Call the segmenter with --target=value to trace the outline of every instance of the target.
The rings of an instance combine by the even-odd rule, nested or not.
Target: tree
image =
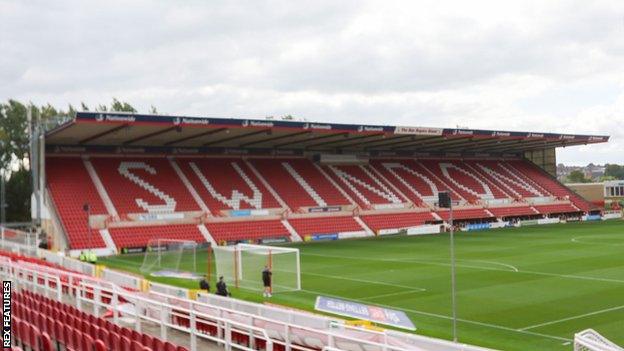
[[[4,169],[8,169],[10,163],[16,160],[21,163],[27,156],[29,147],[27,112],[27,107],[18,101],[10,100],[5,104],[0,104],[0,166]]]
[[[6,218],[7,222],[24,222],[30,220],[30,203],[32,188],[30,170],[23,167],[17,171],[12,173],[6,184],[6,201],[7,205],[6,214]]]
[[[121,102],[115,98],[113,98],[113,101],[110,108],[110,111],[121,112],[127,112],[136,113],[137,111],[135,108],[126,102]]]
[[[605,167],[605,176],[609,176],[614,178],[615,179],[624,179],[624,166],[619,165],[615,164],[607,164]]]
[[[567,182],[570,183],[587,183],[591,182],[591,179],[587,179],[581,170],[573,170],[567,177]]]

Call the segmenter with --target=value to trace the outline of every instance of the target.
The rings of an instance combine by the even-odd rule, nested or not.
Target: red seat
[[[107,348],[105,342],[101,340],[96,340],[94,343],[94,351],[107,351]]]

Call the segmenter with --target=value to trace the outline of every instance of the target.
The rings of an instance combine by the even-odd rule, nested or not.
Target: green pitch
[[[624,344],[624,221],[618,221],[576,223],[462,233],[456,236],[458,319],[458,334],[461,342],[506,350],[570,350],[574,332],[591,327],[618,344]],[[451,329],[449,243],[448,234],[410,237],[404,236],[295,244],[301,251],[302,291],[275,294],[271,302],[311,310],[317,295],[335,296],[356,301],[403,310],[412,318],[420,334],[451,339]],[[101,259],[109,267],[137,272],[144,256],[128,255]],[[260,293],[232,289],[233,296],[254,301],[264,301]],[[153,279],[158,281],[197,289],[196,282],[170,279]],[[198,265],[206,266],[206,253],[198,253]]]

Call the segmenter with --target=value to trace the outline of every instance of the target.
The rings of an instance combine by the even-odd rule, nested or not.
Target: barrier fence
[[[24,261],[16,263],[5,257],[0,256],[0,274],[16,279],[19,287],[41,292],[61,300],[61,294],[74,296],[78,308],[90,308],[97,317],[105,310],[113,311],[113,318],[117,321],[120,315],[134,319],[135,327],[139,332],[145,322],[159,323],[161,337],[166,340],[168,332],[175,330],[188,334],[191,351],[197,350],[198,341],[211,341],[223,346],[228,351],[234,350],[252,351],[260,343],[268,350],[277,344],[286,351],[315,351],[329,346],[329,350],[367,351],[460,350],[481,351],[487,349],[406,333],[390,331],[378,331],[347,325],[341,320],[307,312],[239,300],[153,282],[145,281],[142,277],[82,262],[59,253],[38,249],[34,255],[73,272]],[[247,346],[240,345],[240,337],[234,342],[233,337],[244,335],[248,342]]]

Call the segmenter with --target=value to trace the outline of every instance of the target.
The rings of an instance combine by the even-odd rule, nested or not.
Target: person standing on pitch
[[[230,295],[227,289],[226,283],[225,282],[223,278],[223,276],[220,276],[216,286],[217,292],[216,290],[216,295],[225,296],[227,296],[226,297]]]
[[[266,297],[270,297],[272,296],[271,291],[272,291],[271,286],[272,273],[268,266],[265,266],[262,272],[262,277],[264,288],[263,296]]]
[[[202,278],[199,283],[200,290],[205,290],[206,292],[210,292],[210,285],[207,279],[207,277],[202,277]]]

